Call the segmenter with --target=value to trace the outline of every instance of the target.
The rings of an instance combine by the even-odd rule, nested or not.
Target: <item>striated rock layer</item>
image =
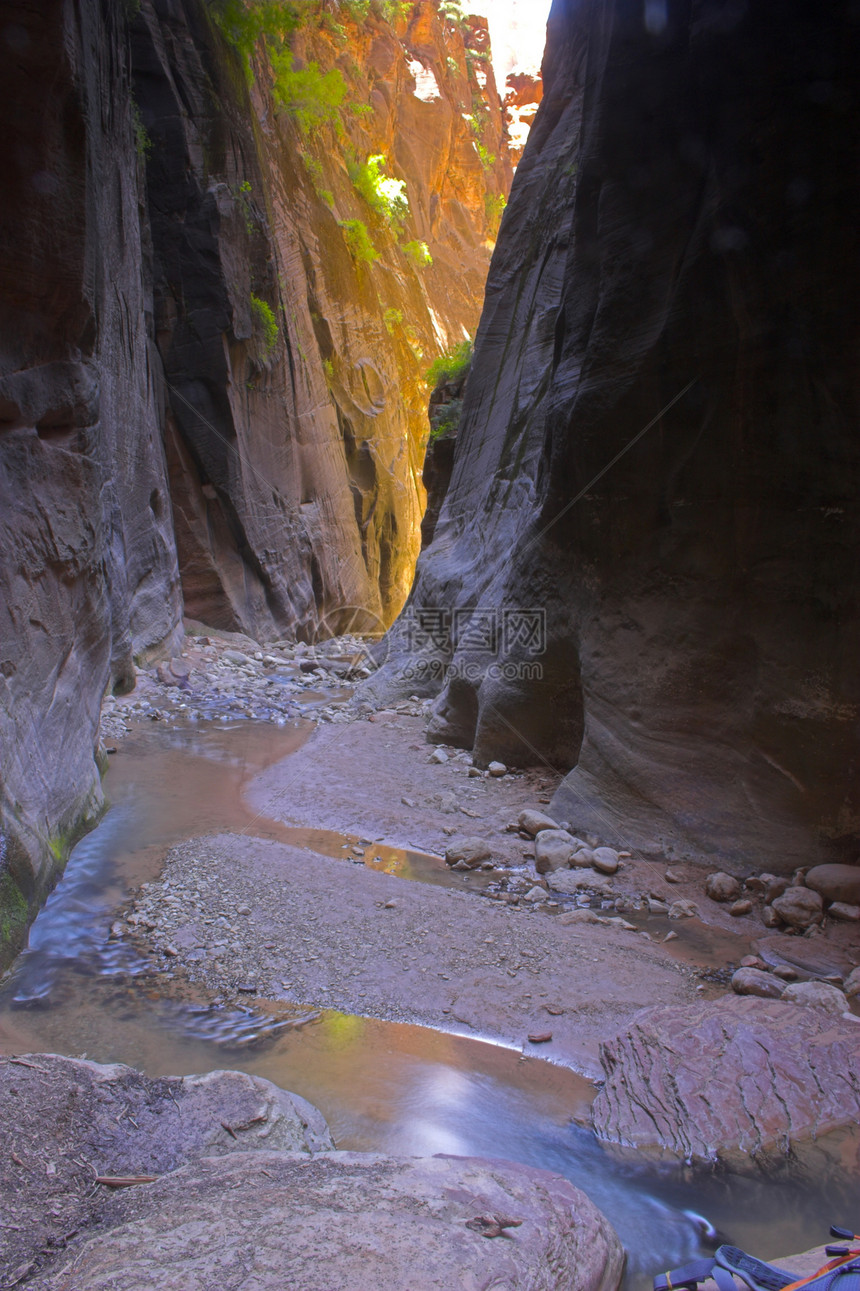
[[[815,1006],[730,996],[717,1001],[690,1006],[659,1006],[643,1010],[624,1033],[601,1046],[601,1060],[607,1077],[592,1106],[593,1123],[599,1138],[611,1143],[671,1153],[684,1159],[703,1162],[778,1159],[829,1131],[857,1125],[860,1108],[860,1031],[853,1019],[843,1020]]]
[[[691,855],[716,855],[728,868],[757,863],[778,871],[836,854],[855,859],[860,833],[860,705],[858,579],[860,444],[857,431],[858,247],[852,214],[859,198],[860,104],[855,77],[860,31],[848,4],[814,11],[797,0],[781,6],[778,24],[765,3],[645,6],[630,0],[555,0],[543,73],[544,94],[499,234],[463,410],[451,485],[430,546],[420,560],[410,614],[437,616],[424,648],[425,693],[434,693],[440,658],[449,668],[430,735],[474,747],[479,761],[548,762],[571,773],[553,805],[552,816],[657,853],[668,837]],[[415,629],[406,620],[389,638],[390,660],[373,688],[381,696],[417,690]],[[480,633],[472,606],[496,615],[496,639]]]

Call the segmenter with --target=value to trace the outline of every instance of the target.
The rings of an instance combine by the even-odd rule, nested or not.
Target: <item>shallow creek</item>
[[[32,928],[29,946],[0,988],[0,1051],[53,1051],[139,1066],[151,1074],[184,1074],[232,1066],[263,1076],[308,1098],[323,1110],[339,1147],[420,1155],[437,1152],[501,1157],[556,1170],[584,1189],[614,1223],[630,1255],[628,1286],[649,1288],[651,1274],[711,1250],[706,1229],[767,1258],[823,1242],[829,1222],[850,1223],[857,1183],[845,1174],[812,1177],[798,1166],[793,1176],[770,1180],[621,1164],[604,1152],[585,1125],[592,1086],[568,1070],[501,1046],[424,1028],[325,1011],[291,1019],[199,998],[151,967],[125,941],[109,939],[110,924],[127,891],[156,876],[166,848],[185,838],[214,830],[248,831],[350,861],[356,840],[326,831],[293,829],[254,814],[241,793],[250,778],[298,748],[312,728],[309,721],[279,728],[264,723],[140,728],[123,742],[107,773],[106,789],[112,804],[99,826],[75,847],[65,875]],[[367,849],[366,863],[417,881],[462,884],[438,859],[376,845]]]

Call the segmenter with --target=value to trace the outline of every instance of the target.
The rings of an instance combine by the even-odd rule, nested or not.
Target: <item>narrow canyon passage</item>
[[[854,1231],[860,1184],[860,449],[857,368],[860,23],[851,0],[820,9],[785,0],[777,19],[763,0],[128,0],[7,0],[0,15],[4,184],[0,213],[0,1291],[432,1291],[649,1291],[656,1273],[744,1250],[801,1274],[818,1268],[830,1224]],[[827,1289],[851,1291],[855,1256]]]

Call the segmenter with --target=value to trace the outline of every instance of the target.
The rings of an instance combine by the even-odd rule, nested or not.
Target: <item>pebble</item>
[[[860,967],[854,968],[845,981],[844,986],[845,995],[849,998],[860,995]]]
[[[734,917],[741,917],[750,913],[753,908],[753,902],[748,898],[744,898],[736,901],[732,904],[729,910],[730,915]]]
[[[666,869],[664,876],[665,881],[671,884],[679,884],[683,881],[683,877],[678,871],[670,869]]]
[[[534,1044],[541,1044],[550,1042],[553,1038],[553,1032],[542,1032],[540,1033],[530,1033],[528,1036],[529,1043]]]
[[[558,830],[561,826],[547,815],[536,810],[526,809],[520,813],[516,826],[531,837],[535,837],[544,830]]]
[[[449,760],[448,756],[444,749],[440,748],[436,748],[430,756],[429,761],[434,764],[441,765],[447,763]]]
[[[698,907],[695,902],[688,898],[682,898],[675,901],[670,905],[667,913],[669,919],[678,919],[688,917],[698,917],[700,912]]]
[[[491,777],[499,778],[505,776],[507,772],[507,768],[506,765],[498,761],[491,761],[487,769]]]
[[[793,927],[803,930],[821,922],[823,917],[823,899],[819,893],[805,887],[792,887],[773,901],[772,906],[781,920]]]

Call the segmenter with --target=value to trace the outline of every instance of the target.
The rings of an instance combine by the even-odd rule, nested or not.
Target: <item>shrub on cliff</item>
[[[427,371],[425,379],[429,385],[433,386],[456,380],[464,374],[470,365],[473,351],[473,342],[467,338],[451,348],[433,361]]]

